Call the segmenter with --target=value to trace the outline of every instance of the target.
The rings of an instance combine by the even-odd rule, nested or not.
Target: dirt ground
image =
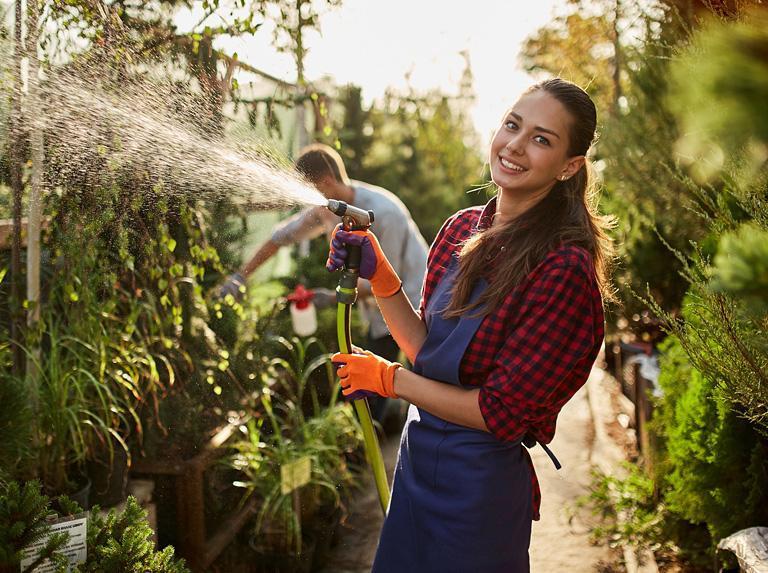
[[[567,572],[572,573],[593,573],[603,570],[603,563],[610,561],[608,549],[590,545],[587,524],[589,519],[586,510],[578,511],[574,509],[574,501],[584,493],[590,477],[590,455],[593,444],[593,425],[585,385],[564,408],[559,418],[556,437],[550,446],[564,467],[557,471],[541,447],[534,448],[531,452],[540,482],[543,496],[540,521],[534,522],[530,552],[532,573]],[[372,480],[368,480],[351,504],[349,517],[342,531],[341,540],[323,573],[361,573],[370,571],[383,518]],[[397,453],[398,437],[391,437],[382,446],[390,477]]]

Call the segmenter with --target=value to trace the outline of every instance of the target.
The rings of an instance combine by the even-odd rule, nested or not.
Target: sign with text
[[[307,484],[311,478],[311,457],[305,456],[293,462],[281,466],[281,492],[285,495]]]
[[[55,533],[69,533],[69,539],[57,553],[65,556],[71,565],[85,562],[87,555],[86,535],[87,531],[87,512],[75,516],[58,519],[52,522],[50,532],[45,536],[25,549],[21,564],[22,571],[36,560],[40,551],[46,543],[51,535]],[[47,560],[34,569],[34,573],[54,573],[54,564]]]

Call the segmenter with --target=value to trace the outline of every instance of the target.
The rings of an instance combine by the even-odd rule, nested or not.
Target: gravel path
[[[530,552],[532,573],[544,573],[567,571],[571,573],[593,573],[601,569],[601,563],[609,560],[608,549],[590,545],[582,513],[573,514],[572,507],[574,501],[583,494],[591,476],[589,460],[593,439],[593,426],[585,385],[564,408],[559,418],[556,438],[550,446],[564,466],[557,472],[543,450],[538,446],[531,451],[541,485],[543,498],[540,521],[534,523]],[[370,571],[381,525],[383,519],[372,480],[368,480],[351,504],[349,518],[342,531],[341,540],[323,573],[362,573]],[[398,439],[392,436],[382,447],[390,476],[397,452]]]

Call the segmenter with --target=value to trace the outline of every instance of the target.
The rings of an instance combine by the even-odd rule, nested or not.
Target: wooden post
[[[38,0],[27,0],[27,44],[26,48],[28,76],[27,81],[28,91],[26,115],[30,132],[29,137],[31,160],[31,173],[27,236],[27,299],[29,306],[27,316],[27,325],[30,332],[34,331],[40,319],[40,243],[42,212],[43,172],[44,151],[43,147],[42,110],[40,99],[37,50],[38,42],[39,7]],[[36,365],[39,364],[40,354],[39,340],[35,339],[27,360],[27,377],[29,381],[29,391],[33,412],[37,410],[38,394],[38,374]]]
[[[14,375],[22,376],[24,368],[23,333],[24,314],[22,304],[24,294],[21,258],[22,208],[23,182],[22,176],[24,163],[21,95],[22,91],[21,73],[24,48],[22,30],[22,0],[15,0],[13,68],[13,84],[9,142],[10,178],[12,193],[12,212],[13,224],[11,250],[11,326],[10,330],[13,343],[12,368]]]
[[[635,397],[634,395],[637,438],[638,447],[643,456],[645,469],[650,472],[652,469],[652,454],[650,444],[650,434],[648,430],[647,424],[650,418],[650,403],[647,396],[648,390],[648,382],[640,373],[640,367],[636,362],[633,366],[635,383]]]
[[[204,489],[205,471],[227,451],[222,446],[232,437],[237,427],[247,422],[247,419],[231,423],[218,431],[198,454],[191,459],[183,461],[135,460],[131,470],[132,474],[173,476],[176,490],[176,521],[180,534],[176,549],[178,554],[186,560],[191,571],[198,573],[205,571],[244,526],[257,512],[258,500],[252,497],[237,511],[224,520],[209,538],[205,523],[205,500]]]

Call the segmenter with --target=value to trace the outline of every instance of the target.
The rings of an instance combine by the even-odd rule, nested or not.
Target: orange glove
[[[333,232],[328,260],[326,266],[329,271],[340,270],[344,265],[348,254],[347,245],[359,246],[361,250],[360,277],[370,280],[373,295],[379,297],[384,298],[394,295],[400,290],[402,283],[385,255],[375,235],[369,231],[344,231],[339,224]]]
[[[368,351],[364,351],[364,354],[347,354],[337,353],[332,356],[332,361],[337,367],[337,373],[340,379],[343,395],[348,396],[357,393],[364,396],[367,391],[386,397],[397,398],[394,389],[394,378],[396,370],[403,366],[398,363],[393,363]]]

